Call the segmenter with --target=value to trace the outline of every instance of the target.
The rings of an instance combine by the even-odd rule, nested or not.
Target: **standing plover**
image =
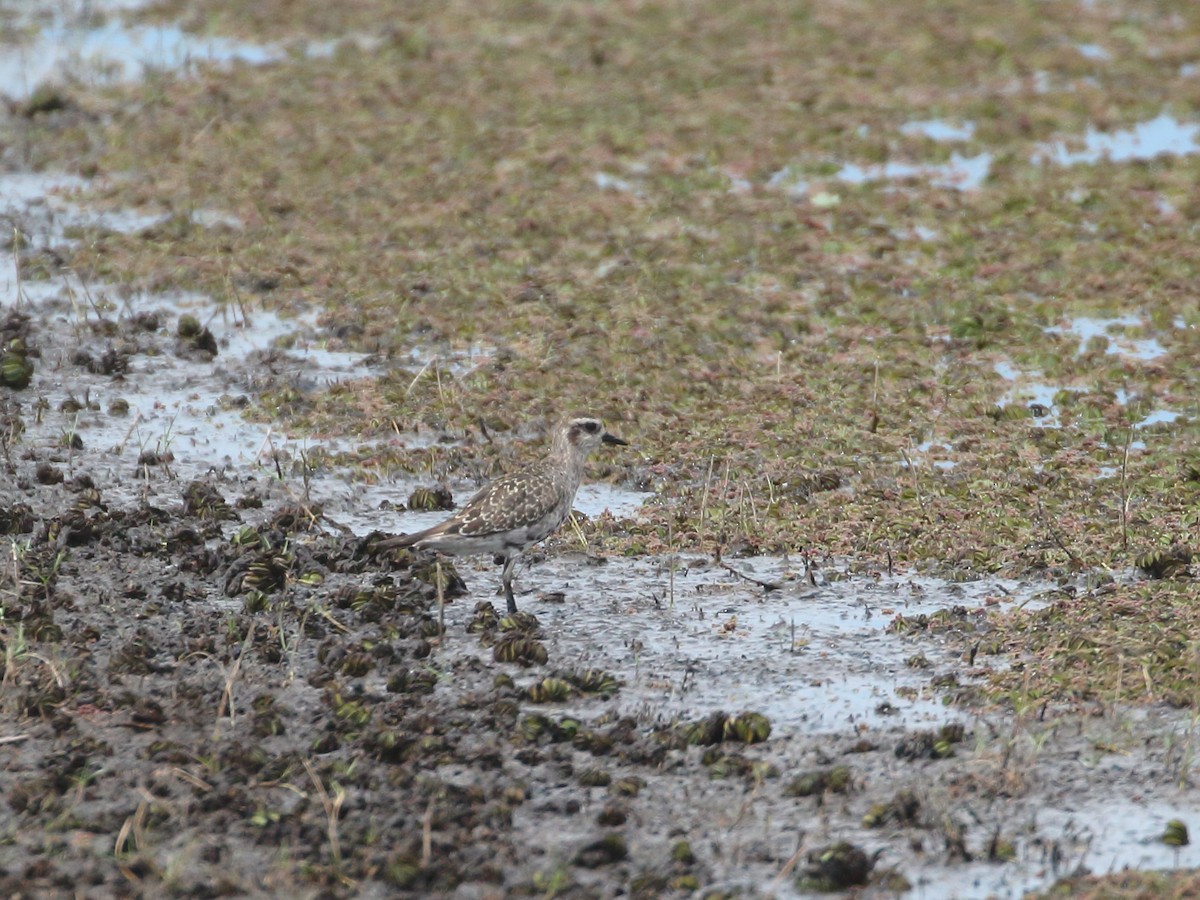
[[[440,524],[419,532],[382,541],[377,548],[415,547],[450,555],[492,554],[503,566],[502,581],[509,614],[517,612],[512,586],[513,568],[520,553],[555,532],[570,514],[574,497],[581,481],[586,457],[601,444],[627,445],[626,441],[608,433],[599,418],[579,417],[566,421],[556,429],[547,458],[493,481],[478,492],[455,514]]]

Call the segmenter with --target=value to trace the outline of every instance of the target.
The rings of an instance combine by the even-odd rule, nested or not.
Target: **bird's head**
[[[562,449],[575,454],[585,456],[602,444],[627,445],[626,441],[607,432],[601,419],[587,416],[579,416],[566,421],[556,435],[556,447],[561,439]]]

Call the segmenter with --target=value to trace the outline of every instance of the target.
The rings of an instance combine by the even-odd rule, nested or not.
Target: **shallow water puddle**
[[[1082,316],[1072,318],[1064,325],[1049,326],[1043,330],[1048,334],[1072,335],[1079,339],[1076,355],[1084,355],[1092,338],[1104,338],[1107,342],[1106,355],[1122,355],[1145,361],[1155,360],[1167,354],[1167,350],[1156,338],[1130,338],[1121,333],[1124,329],[1144,327],[1144,319],[1138,314],[1125,314],[1120,316],[1107,318]]]
[[[35,313],[38,319],[36,372],[30,387],[15,396],[18,402],[44,407],[38,416],[26,415],[23,443],[57,447],[76,434],[84,445],[69,452],[68,461],[87,459],[89,470],[131,472],[145,453],[164,457],[177,477],[186,479],[210,470],[263,463],[277,452],[296,454],[316,442],[289,439],[266,423],[248,422],[240,412],[258,379],[272,376],[304,390],[369,374],[365,354],[330,351],[320,346],[312,316],[288,320],[272,310],[225,307],[198,293],[138,294],[106,285],[84,285],[69,274],[33,281],[20,278],[12,255],[0,256],[0,298],[13,308]],[[65,227],[96,222],[142,228],[150,217],[135,213],[90,214],[53,192],[78,188],[84,182],[71,176],[27,173],[0,176],[0,213],[17,223],[34,249],[66,245]],[[176,325],[183,315],[191,315],[211,331],[219,352],[213,361],[177,353]],[[135,344],[134,352],[119,354],[115,369],[91,371],[79,359],[100,360],[118,344]],[[128,326],[137,316],[154,317],[154,326],[139,330]],[[99,327],[102,319],[123,324],[115,335]],[[339,449],[336,440],[320,442],[327,449]]]
[[[678,560],[673,580],[668,560],[612,559],[600,565],[581,557],[559,557],[518,572],[518,587],[565,591],[563,604],[537,602],[537,590],[518,598],[522,608],[538,615],[554,668],[602,668],[623,680],[620,692],[607,702],[610,714],[633,715],[646,727],[692,721],[714,711],[764,713],[772,722],[771,741],[752,755],[777,765],[782,781],[811,768],[811,756],[847,765],[863,783],[890,796],[887,785],[915,790],[923,806],[962,826],[973,860],[956,862],[943,853],[936,828],[927,835],[926,855],[916,860],[893,830],[850,826],[826,833],[810,800],[793,801],[769,784],[749,798],[719,778],[692,782],[685,800],[669,781],[648,780],[645,808],[673,823],[697,845],[718,844],[732,859],[722,882],[781,897],[805,896],[777,874],[799,833],[807,833],[807,848],[846,839],[879,856],[879,867],[897,866],[913,884],[914,896],[941,898],[1019,897],[1083,866],[1094,872],[1187,865],[1196,856],[1189,847],[1179,852],[1158,842],[1167,821],[1188,814],[1191,793],[1146,775],[1163,767],[1162,759],[1102,746],[1122,732],[1116,723],[1096,723],[1094,732],[1016,725],[1006,716],[967,713],[944,705],[928,684],[940,674],[963,674],[964,661],[925,631],[911,637],[887,632],[897,612],[911,617],[961,605],[969,616],[992,606],[1037,605],[1046,586],[991,580],[956,585],[921,576],[856,577],[813,587],[794,563],[780,558],[739,559],[730,564],[743,575],[783,585],[771,593],[706,560]],[[958,752],[988,778],[1005,766],[1006,748],[1018,749],[1013,763],[1025,788],[1002,802],[961,794],[965,769],[932,762],[904,762],[890,748],[914,729],[931,729],[964,719],[970,734]],[[534,819],[527,823],[549,855],[570,852],[591,834],[583,817],[567,818],[553,835]],[[593,719],[597,706],[570,702],[526,706],[528,712]],[[1014,857],[1005,864],[986,861],[986,845],[994,829],[1012,844]],[[474,597],[491,597],[496,572],[483,564],[470,573]],[[852,737],[865,738],[884,750],[869,758],[835,750]],[[1154,711],[1160,732],[1186,727],[1181,717]],[[763,860],[742,853],[766,840],[781,843]],[[455,623],[474,604],[446,613]],[[925,658],[920,668],[908,664],[918,655]],[[523,684],[541,673],[515,676]],[[449,641],[461,640],[452,624]]]
[[[1050,326],[1044,330],[1048,333],[1078,336],[1079,340],[1077,355],[1085,353],[1090,342],[1097,337],[1103,337],[1107,342],[1105,349],[1106,355],[1123,355],[1142,361],[1154,361],[1169,352],[1156,338],[1135,339],[1112,333],[1125,328],[1142,326],[1143,320],[1134,314],[1110,318],[1076,317],[1063,326]],[[1047,383],[1040,371],[1022,369],[1007,359],[995,362],[992,370],[1012,384],[998,401],[998,405],[1028,404],[1031,408],[1040,407],[1038,419],[1039,426],[1056,428],[1062,425],[1056,398],[1064,392],[1086,394],[1089,388]],[[1183,414],[1171,410],[1161,409],[1150,412],[1132,426],[1137,429],[1176,421]],[[1116,404],[1124,407],[1131,400],[1125,389],[1119,388],[1113,392]],[[1133,448],[1144,447],[1138,441]]]
[[[1166,870],[1197,865],[1200,854],[1194,847],[1175,848],[1160,842],[1166,823],[1188,811],[1190,804],[1140,798],[1133,788],[1100,801],[1079,795],[1062,806],[1051,803],[1029,811],[1026,822],[1012,821],[1004,824],[1022,833],[1015,843],[1016,857],[1005,865],[979,861],[961,866],[939,866],[933,872],[914,869],[908,874],[918,897],[970,900],[994,897],[1021,898],[1028,892],[1047,889],[1055,880],[1081,870],[1097,874],[1117,873],[1126,870]]]
[[[1040,407],[1048,412],[1038,419],[1040,427],[1061,428],[1060,411],[1055,401],[1056,396],[1064,390],[1076,393],[1086,393],[1084,388],[1053,385],[1040,380],[1045,376],[1039,371],[1025,372],[1006,360],[994,363],[994,371],[1012,384],[997,402],[999,406],[1008,406],[1014,404],[1026,404],[1032,407]]]
[[[408,353],[411,364],[419,368],[413,381],[422,377],[435,366],[457,378],[468,374],[475,369],[487,363],[496,353],[495,347],[479,343],[474,343],[464,348],[446,347],[415,347]]]
[[[945,164],[930,164],[895,162],[871,165],[845,164],[831,177],[845,183],[857,185],[871,182],[920,178],[936,186],[962,191],[976,190],[982,186],[990,171],[992,158],[990,152],[967,157],[955,152]],[[791,166],[786,166],[771,175],[766,183],[768,187],[780,189],[794,196],[808,195],[810,183]]]
[[[972,121],[959,124],[940,119],[910,121],[900,126],[901,133],[923,136],[935,141],[958,142],[970,140],[974,135],[976,127]]]
[[[29,96],[39,84],[68,77],[92,82],[140,78],[151,70],[180,69],[195,61],[265,63],[283,55],[280,50],[230,39],[189,35],[174,26],[128,26],[121,19],[121,11],[136,8],[142,3],[68,3],[48,8],[49,21],[36,22],[37,27],[30,41],[11,43],[0,56],[0,94],[18,98]]]
[[[1133,425],[1134,429],[1139,429],[1161,424],[1168,424],[1173,422],[1180,418],[1182,414],[1176,411],[1163,409],[1152,412]]]
[[[146,5],[142,0],[110,0],[98,3],[69,1],[59,4],[44,4],[12,19],[15,34],[24,29],[32,35],[28,40],[0,43],[0,95],[19,99],[29,97],[40,84],[74,79],[94,84],[143,78],[152,71],[178,71],[197,63],[262,65],[284,59],[289,51],[284,46],[187,33],[175,25],[128,25],[122,14]],[[311,57],[329,56],[337,46],[337,41],[314,41],[305,43],[302,50]],[[370,46],[371,40],[355,38],[360,45]]]
[[[1188,155],[1200,151],[1200,124],[1187,123],[1165,113],[1127,129],[1107,133],[1090,127],[1082,137],[1056,140],[1040,145],[1029,157],[1029,163],[1066,165],[1093,164],[1103,160],[1118,162],[1153,159],[1165,155]],[[983,187],[991,171],[993,154],[985,151],[972,156],[964,156],[956,152],[944,163],[893,161],[877,164],[842,163],[832,179],[850,184],[921,179],[936,187],[972,192]],[[970,140],[974,134],[974,124],[957,125],[934,119],[913,121],[900,126],[901,133],[924,136],[936,141],[957,142]],[[767,186],[795,196],[809,196],[811,186],[799,166],[789,163],[775,172],[767,179]]]
[[[1104,61],[1111,58],[1111,54],[1103,47],[1097,44],[1088,43],[1075,44],[1075,48],[1080,55],[1088,59],[1100,61]]]
[[[1104,133],[1090,126],[1082,139],[1071,141],[1055,141],[1035,152],[1032,160],[1063,165],[1093,164],[1104,159],[1114,162],[1152,159],[1164,155],[1190,155],[1200,150],[1200,125],[1187,123],[1165,113],[1127,129]],[[1082,143],[1082,149],[1070,149]]]
[[[954,152],[946,163],[933,165],[892,162],[880,165],[865,165],[845,164],[835,176],[838,180],[852,184],[861,184],[871,181],[923,178],[936,187],[943,187],[963,191],[976,190],[982,186],[990,171],[992,158],[989,152],[966,157]]]
[[[887,632],[896,615],[915,616],[959,606],[978,611],[988,605],[1026,603],[1046,586],[995,581],[954,584],[920,576],[855,578],[812,586],[791,562],[771,556],[730,562],[740,575],[704,560],[678,561],[674,568],[666,560],[612,558],[600,564],[568,555],[517,570],[518,606],[539,616],[552,660],[572,668],[602,668],[626,683],[615,701],[623,710],[659,724],[720,710],[732,713],[753,710],[769,716],[778,734],[801,728],[806,733],[855,728],[939,724],[960,716],[927,690],[940,665],[960,668],[956,654],[909,663],[916,654],[929,655],[930,643]],[[491,598],[499,579],[495,568],[483,561],[459,565],[476,599]],[[537,601],[543,591],[564,592],[563,604]],[[769,593],[744,577],[782,585]]]
[[[602,190],[609,190],[620,193],[627,193],[637,195],[642,193],[634,184],[627,180],[601,171],[594,173],[593,178],[596,187]]]

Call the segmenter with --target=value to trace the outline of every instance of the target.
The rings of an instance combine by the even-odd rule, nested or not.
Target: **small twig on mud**
[[[924,503],[922,497],[918,474],[911,459],[905,449],[902,446],[899,451],[909,471],[912,475],[914,489],[916,496],[918,506],[924,508]]]
[[[307,456],[307,452],[305,448],[301,448],[298,452],[300,458],[303,489],[304,506],[307,510],[311,503],[311,472]]]
[[[259,447],[251,458],[256,462],[261,459],[265,448],[270,447],[272,456],[276,455],[272,441],[273,433],[273,426],[269,426]]]
[[[1058,547],[1065,553],[1071,561],[1078,564],[1080,562],[1077,556],[1063,541],[1060,536],[1043,514],[1041,502],[1039,497],[1037,505],[1038,517],[1046,528],[1051,538]]]
[[[715,456],[710,456],[710,462],[707,475],[704,482],[704,487],[699,514],[698,532],[703,534],[707,510],[707,505],[710,487],[715,460]]]
[[[124,451],[124,447],[128,442],[141,421],[142,415],[139,409],[135,414],[134,418],[129,427],[124,437],[116,449],[119,454]],[[143,441],[139,449],[144,449],[144,443]]]
[[[755,786],[750,796],[745,799],[742,803],[735,818],[726,831],[727,835],[732,833],[743,821],[753,804],[761,794],[761,781],[755,785]]]
[[[170,770],[176,777],[197,789],[207,793],[213,791],[213,786],[197,776],[177,766]]]
[[[235,705],[233,699],[233,685],[240,670],[240,665],[247,651],[255,629],[255,624],[252,620],[248,629],[237,658],[230,669],[226,677],[224,690],[219,705],[217,716],[218,723],[227,708],[231,724],[235,721]]]
[[[1128,491],[1128,484],[1127,475],[1129,456],[1134,430],[1130,428],[1127,433],[1127,437],[1124,448],[1121,470],[1120,488],[1121,492],[1121,510],[1120,514],[1122,533],[1122,544],[1123,552],[1127,552],[1129,543],[1128,524],[1128,517],[1130,498]]]
[[[42,662],[48,668],[56,684],[60,688],[64,688],[67,684],[66,680],[51,660],[41,654],[34,652],[27,652],[26,657]]]
[[[3,592],[14,598],[18,598],[22,595],[24,580],[22,576],[22,563],[24,552],[28,550],[28,545],[22,547],[15,539],[10,541],[9,547],[12,561],[12,590]],[[0,678],[0,685],[7,679],[7,667],[3,678]],[[6,654],[11,652],[11,641],[6,646]]]
[[[241,328],[247,328],[251,326],[251,322],[247,307],[245,302],[233,279],[227,269],[225,277],[226,291],[233,296],[234,302],[240,313],[242,318]]]
[[[77,270],[73,270],[75,275],[79,282],[85,298],[98,319],[103,319],[103,313],[95,299],[91,293],[87,283],[83,277]]]
[[[573,513],[567,518],[575,535],[579,541],[585,553],[588,551],[588,543],[586,535],[583,531],[579,521]]]
[[[748,538],[752,537],[752,533],[749,522],[746,516],[746,508],[747,506],[745,494],[746,493],[744,484],[739,484],[737,498],[737,506],[741,521],[742,532]]]
[[[428,868],[431,862],[432,850],[432,828],[433,814],[436,802],[436,794],[431,796],[422,820],[422,850],[420,867],[423,869]]]
[[[871,406],[871,414],[870,423],[868,428],[869,432],[873,434],[877,433],[879,423],[880,419],[879,414],[879,396],[880,374],[880,366],[877,358],[874,365],[874,382]]]
[[[68,461],[68,467],[73,471],[75,456],[75,438],[78,433],[80,416],[77,412],[71,422],[69,430],[65,433]]]
[[[210,118],[204,125],[193,134],[189,140],[193,144],[197,142],[201,137],[205,135],[210,128],[221,121],[224,115],[219,113]]]
[[[799,861],[805,845],[805,833],[801,832],[797,847],[795,851],[782,867],[773,880],[767,892],[767,896],[776,896],[783,881],[791,872]]]
[[[139,803],[137,808],[132,816],[127,817],[121,828],[114,844],[113,855],[119,859],[126,851],[126,845],[131,833],[133,837],[134,849],[140,852],[144,842],[144,822],[148,804],[144,798]]]
[[[757,507],[752,488],[747,484],[745,488],[745,495],[750,508],[751,518],[754,524],[756,533],[759,529],[759,521]]]
[[[412,392],[420,378],[438,361],[436,355],[429,359],[426,363],[416,374],[405,391],[404,397],[407,399]]]
[[[20,249],[23,243],[22,235],[18,227],[14,224],[12,230],[13,234],[12,245],[13,269],[15,276],[15,289],[14,310],[19,310],[22,304],[23,298],[23,293],[21,279],[21,270]]]
[[[327,608],[321,607],[315,610],[316,614],[323,618],[335,629],[343,633],[349,633],[349,627],[338,621]]]
[[[754,577],[741,572],[722,560],[719,564],[724,569],[743,580],[754,584],[764,589],[765,593],[781,589],[782,585],[777,582],[772,582],[760,580]]]
[[[327,820],[327,835],[330,845],[331,859],[336,869],[340,871],[342,863],[340,844],[337,831],[340,809],[344,802],[346,795],[345,790],[339,785],[334,785],[334,797],[330,797],[325,787],[308,759],[304,759],[303,764],[312,782],[321,801]]]
[[[668,519],[668,538],[669,568],[669,608],[673,610],[675,606],[675,572],[677,562],[674,550],[673,531],[672,522]]]
[[[16,472],[16,467],[12,460],[11,453],[11,444],[14,437],[15,423],[0,433],[0,451],[2,451],[7,471],[11,474]]]
[[[0,737],[0,745],[19,743],[26,740],[31,736],[27,733],[23,734],[13,735],[4,737]]]
[[[443,573],[441,561],[439,557],[435,562],[435,575],[439,613],[439,635],[438,646],[440,646],[445,635],[445,601],[444,596]]]

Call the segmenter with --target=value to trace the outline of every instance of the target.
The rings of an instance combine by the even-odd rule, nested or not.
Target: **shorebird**
[[[458,511],[445,521],[426,530],[385,540],[378,545],[379,549],[406,547],[431,550],[449,556],[491,554],[503,568],[501,577],[509,614],[517,611],[512,585],[513,570],[517,559],[523,551],[554,533],[570,514],[588,455],[602,444],[627,445],[626,441],[607,432],[601,420],[589,416],[568,419],[555,430],[549,454],[543,459],[517,471],[501,477],[482,488]]]

